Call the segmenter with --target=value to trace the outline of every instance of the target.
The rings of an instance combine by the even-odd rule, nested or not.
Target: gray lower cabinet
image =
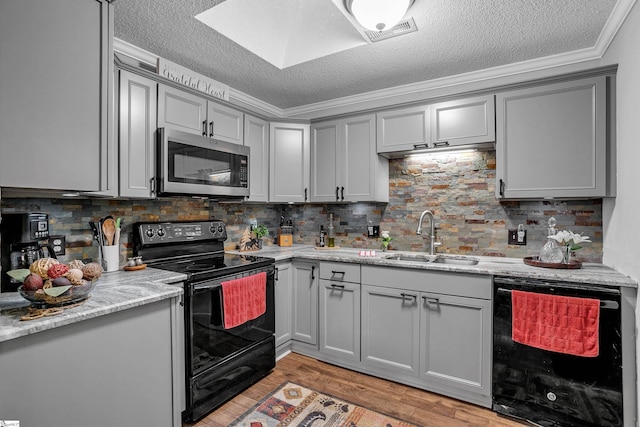
[[[285,262],[280,262],[276,264],[275,283],[275,337],[276,353],[279,356],[287,350],[292,337],[292,307],[293,285],[293,268],[291,262],[287,261]],[[279,351],[279,349],[285,347],[283,351]]]
[[[319,308],[319,351],[329,359],[341,362],[360,362],[361,313],[360,264],[346,264],[330,262],[320,262]]]
[[[140,425],[174,427],[182,426],[181,413],[184,408],[184,368],[183,313],[177,298],[164,300],[36,333],[0,343],[0,412],[2,419],[19,420],[24,426],[89,426],[96,427]],[[35,381],[27,381],[26,377],[33,377]]]
[[[491,277],[454,273],[369,266],[362,266],[362,365],[372,373],[487,407],[491,405],[490,371],[491,367],[492,318],[491,309]]]
[[[292,315],[292,340],[301,343],[307,344],[312,347],[317,348],[318,342],[318,287],[319,283],[318,266],[316,262],[294,260],[292,264],[293,270]]]
[[[1,0],[0,8],[0,115],[0,187],[8,187],[88,191],[102,191],[107,189],[107,159],[112,117],[110,112],[113,98],[113,61],[112,46],[113,24],[113,6],[106,0],[89,1],[83,0],[37,1]]]
[[[374,372],[402,378],[417,378],[419,374],[420,346],[420,311],[418,305],[418,293],[385,287],[368,285],[362,285],[362,364]]]

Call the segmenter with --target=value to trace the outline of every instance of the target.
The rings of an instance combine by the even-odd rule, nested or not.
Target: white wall
[[[640,179],[638,175],[638,168],[640,161],[640,52],[638,45],[640,38],[640,7],[637,2],[602,59],[605,64],[618,63],[616,100],[617,118],[617,197],[613,200],[605,200],[603,211],[603,263],[640,282],[640,246],[637,241],[640,236]],[[640,326],[640,309],[636,305],[636,332]],[[640,354],[640,345],[636,340],[636,354]],[[640,365],[636,359],[637,372],[640,372]],[[640,387],[637,383],[638,395],[640,397]]]

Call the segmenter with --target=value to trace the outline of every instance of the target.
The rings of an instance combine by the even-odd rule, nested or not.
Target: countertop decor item
[[[392,238],[389,231],[383,230],[381,233],[382,251],[387,251],[389,244],[392,239]]]
[[[560,269],[580,269],[582,266],[582,262],[575,260],[569,260],[569,262],[557,262],[557,263],[541,261],[538,256],[532,257],[525,257],[523,260],[526,265],[545,268]]]
[[[567,264],[571,262],[571,256],[572,252],[577,250],[582,249],[581,243],[586,242],[591,242],[591,241],[589,236],[584,236],[581,234],[574,233],[569,230],[560,230],[555,235],[547,237],[556,241],[562,247],[563,255],[563,262]]]

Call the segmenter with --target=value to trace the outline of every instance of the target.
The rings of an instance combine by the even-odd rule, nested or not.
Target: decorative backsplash
[[[557,228],[590,235],[592,241],[576,254],[577,259],[590,262],[602,262],[602,199],[561,201],[554,200],[498,202],[495,197],[495,151],[463,153],[442,153],[390,160],[390,203],[368,203],[281,205],[244,203],[218,203],[200,199],[180,198],[149,200],[79,199],[41,199],[3,198],[0,205],[3,212],[24,211],[42,211],[50,214],[51,234],[66,236],[67,252],[63,259],[97,258],[97,243],[93,241],[88,222],[109,215],[124,218],[121,240],[121,265],[132,252],[132,223],[139,221],[155,221],[219,219],[226,221],[228,232],[227,249],[235,248],[243,232],[253,218],[270,229],[270,236],[264,244],[273,244],[281,216],[294,222],[294,244],[315,244],[320,225],[327,225],[329,213],[335,214],[336,246],[379,249],[379,239],[366,238],[367,225],[380,225],[381,230],[389,230],[392,238],[389,248],[397,250],[426,251],[429,245],[429,224],[426,218],[422,237],[415,234],[420,213],[427,208],[434,213],[437,237],[441,240],[440,253],[520,257],[537,255],[546,240],[548,218],[553,215],[558,221]],[[527,246],[507,245],[507,230],[516,228],[522,223],[527,231]]]

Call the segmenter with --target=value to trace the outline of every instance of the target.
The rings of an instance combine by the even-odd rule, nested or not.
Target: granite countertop
[[[585,284],[628,287],[637,288],[637,282],[613,269],[602,264],[592,263],[584,263],[581,269],[559,269],[543,268],[526,265],[521,258],[511,258],[476,256],[468,256],[479,260],[478,265],[458,265],[387,259],[396,255],[423,255],[429,257],[425,252],[393,251],[384,252],[376,250],[376,255],[368,257],[358,256],[361,249],[347,248],[316,250],[312,245],[294,245],[290,247],[267,246],[258,251],[246,252],[229,251],[234,253],[247,254],[274,258],[276,262],[294,258],[324,261],[332,261],[391,267],[398,267],[415,269],[489,275],[564,281]],[[439,256],[456,257],[456,255],[439,254]]]
[[[179,296],[184,292],[182,286],[170,285],[169,283],[183,282],[187,275],[150,268],[144,270],[129,272],[121,271],[104,273],[98,281],[89,298],[82,305],[66,309],[61,314],[28,321],[20,321],[30,303],[15,292],[0,294],[0,342],[6,341],[42,331],[132,308]]]

